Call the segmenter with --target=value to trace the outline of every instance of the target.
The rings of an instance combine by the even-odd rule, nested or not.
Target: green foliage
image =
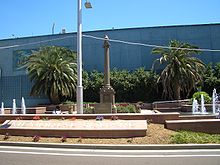
[[[140,68],[132,72],[129,72],[125,70],[120,70],[114,69],[110,72],[111,76],[110,82],[112,87],[113,87],[116,92],[115,97],[117,102],[129,102],[146,101],[150,102],[159,98],[161,98],[160,97],[157,91],[157,86],[158,88],[157,82],[158,76],[154,73],[150,71],[145,71],[144,68]],[[89,102],[99,102],[100,96],[99,92],[103,85],[103,77],[104,79],[103,73],[97,72],[98,71],[94,71],[92,72],[84,72],[83,76],[84,94],[84,101]]]
[[[111,85],[116,92],[115,97],[117,102],[136,102],[140,101],[147,102],[152,102],[156,100],[161,100],[162,95],[160,92],[164,89],[165,82],[162,81],[161,76],[151,71],[147,71],[143,68],[139,68],[133,71],[121,70],[114,69],[110,72],[111,76]],[[204,91],[211,95],[214,87],[220,92],[220,63],[217,63],[216,66],[208,65],[204,70],[204,75],[202,71],[204,67],[202,62],[189,56],[191,55],[186,55],[180,58],[180,62],[185,63],[185,65],[181,65],[181,67],[186,67],[180,71],[187,73],[179,77],[181,86],[181,93],[182,98],[190,98],[195,91],[198,86],[201,86],[203,91]],[[84,101],[89,102],[99,102],[100,98],[100,89],[103,85],[103,74],[97,71],[89,72],[84,71],[83,74],[84,100]],[[166,91],[171,90],[171,95],[174,96],[170,86],[169,90],[167,87]],[[170,79],[171,86],[174,80]],[[188,68],[190,64],[192,68]],[[192,76],[189,72],[193,72]],[[194,59],[189,60],[189,57]],[[195,65],[190,63],[195,62]],[[197,64],[200,66],[197,69]],[[194,80],[189,80],[192,78]]]
[[[132,99],[134,84],[132,82],[132,74],[129,72],[125,70],[119,71],[115,69],[111,72],[110,78],[111,76],[111,82],[110,82],[112,86],[116,92],[116,101],[123,102],[127,101],[131,101]]]
[[[208,93],[210,94],[208,95],[212,95],[212,92],[215,87],[218,92],[220,89],[220,63],[216,63],[216,65],[214,66],[211,64],[209,64],[206,68],[205,72],[203,76],[204,82],[202,86],[202,89]]]
[[[199,102],[201,102],[201,94],[203,94],[205,103],[211,103],[211,99],[212,100],[210,96],[208,95],[209,94],[203,91],[198,91],[200,92],[195,92],[192,97],[193,100],[194,98]]]
[[[84,93],[83,91],[84,95],[84,101],[89,102],[99,102],[100,98],[100,93],[99,95],[100,89],[103,85],[104,79],[103,81],[104,77],[103,73],[101,73],[97,71],[89,72],[89,73],[85,71],[83,73],[83,77]]]
[[[178,144],[185,144],[192,143],[196,144],[197,142],[197,144],[210,143],[220,143],[220,135],[218,134],[210,134],[197,132],[185,131],[180,131],[175,134],[171,136],[171,143]]]
[[[77,76],[76,71],[76,53],[72,52],[72,51],[62,47],[50,46],[41,48],[39,51],[34,51],[28,58],[24,66],[27,70],[30,78],[34,83],[31,90],[31,95],[39,95],[44,94],[48,96],[53,104],[58,104],[64,99],[70,98],[74,96],[76,87]]]
[[[162,56],[154,61],[153,67],[153,69],[158,61],[160,65],[164,67],[162,71],[158,80],[162,83],[163,87],[163,93],[165,97],[165,98],[172,99],[180,99],[181,95],[185,95],[187,97],[190,93],[190,91],[196,87],[196,84],[202,80],[202,75],[201,77],[204,67],[204,63],[200,60],[192,56],[199,53],[200,52],[194,49],[199,49],[198,48],[198,47],[191,45],[187,43],[182,43],[178,41],[174,40],[171,40],[168,46],[173,48],[168,49],[162,48],[154,48],[152,51],[153,54],[158,54]],[[194,50],[187,50],[189,49],[193,49]],[[186,48],[187,49],[182,49],[182,48]]]
[[[135,107],[134,105],[130,104],[126,106],[117,106],[117,113],[140,113],[140,110]]]
[[[94,107],[87,107],[83,109],[83,113],[86,114],[94,114]]]
[[[157,80],[159,76],[154,73],[155,72],[149,71],[145,71],[144,68],[139,68],[132,73],[132,83],[134,84],[132,96],[132,101],[138,102],[139,101],[146,101],[151,102],[155,100],[159,100],[161,97],[158,92],[159,87],[160,83],[157,83]]]
[[[61,103],[64,105],[70,105],[68,104],[72,105],[76,103],[75,102],[67,100],[66,101]]]

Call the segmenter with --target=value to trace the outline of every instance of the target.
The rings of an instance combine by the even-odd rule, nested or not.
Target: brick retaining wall
[[[198,132],[213,133],[220,133],[220,119],[201,119],[199,120],[174,120],[166,121],[165,124],[165,128],[173,130],[185,130]]]

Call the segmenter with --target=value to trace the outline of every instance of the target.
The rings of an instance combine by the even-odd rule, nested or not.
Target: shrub
[[[101,73],[97,71],[90,72],[88,73],[84,71],[83,74],[83,81],[84,87],[83,89],[84,101],[89,102],[98,102],[99,100],[100,94],[99,96],[100,89],[103,85],[103,79],[104,77],[103,73]]]
[[[67,137],[66,136],[62,136],[61,139],[61,141],[62,143],[67,142]]]
[[[83,109],[83,113],[86,114],[94,114],[94,107],[87,107]]]
[[[81,136],[80,136],[77,142],[79,143],[83,143],[82,142],[83,137]]]
[[[126,102],[147,101],[152,102],[152,101],[160,99],[161,97],[158,92],[158,88],[160,88],[160,84],[159,87],[157,83],[158,76],[157,74],[150,71],[145,71],[143,67],[133,71],[121,70],[113,69],[110,73],[110,83],[111,85],[114,89],[116,93],[115,94],[115,98],[117,102]],[[91,102],[99,102],[100,95],[99,92],[103,85],[103,80],[104,76],[103,73],[97,72],[99,71],[88,72],[84,71],[83,73],[84,95],[84,101]]]
[[[5,136],[4,136],[3,140],[8,140],[10,136],[10,134],[6,132]]]
[[[138,109],[133,105],[130,104],[126,106],[117,106],[117,113],[140,113],[140,110]]]
[[[15,118],[17,119],[15,120],[20,120],[24,119],[20,116]]]
[[[203,81],[202,87],[203,91],[205,91],[211,95],[214,88],[218,91],[220,90],[220,64],[219,62],[214,65],[212,64],[207,65],[205,73],[204,73],[203,77],[204,83]]]
[[[118,120],[118,116],[113,115],[112,117],[111,115],[111,120]]]
[[[66,100],[68,101],[66,101],[61,104],[65,105],[69,105],[70,104],[71,105],[76,104],[72,101]]]
[[[40,140],[40,136],[36,135],[33,137],[33,142],[38,142]]]
[[[211,103],[211,97],[208,95],[209,94],[203,91],[199,91],[201,92],[195,92],[193,95],[192,99],[194,99],[194,98],[199,102],[201,102],[201,94],[203,94],[205,103]]]
[[[43,117],[42,120],[46,120],[46,121],[50,119],[47,117]]]

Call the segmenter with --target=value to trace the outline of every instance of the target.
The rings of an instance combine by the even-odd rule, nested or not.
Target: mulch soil
[[[61,138],[63,137],[58,138],[40,137],[37,141],[41,143],[61,143],[80,144],[169,144],[170,142],[170,136],[174,134],[175,132],[164,128],[164,125],[156,124],[152,124],[152,123],[148,125],[147,135],[144,137],[123,138],[85,138],[81,137],[77,138]],[[0,141],[5,141],[10,142],[8,141],[19,142],[32,142],[34,141],[34,137],[13,136],[7,135],[9,136],[4,135],[0,135]]]

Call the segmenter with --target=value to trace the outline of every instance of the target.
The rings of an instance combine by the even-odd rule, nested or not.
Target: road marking
[[[193,157],[220,157],[220,154],[204,155],[164,155],[166,154],[160,155],[109,155],[91,154],[73,154],[55,153],[51,153],[33,152],[28,152],[10,151],[0,151],[0,153],[15,154],[19,154],[36,155],[42,155],[59,156],[65,156],[86,157],[105,157],[122,158],[169,158],[186,157],[184,158],[188,157],[192,158]]]
[[[220,149],[187,149],[169,150],[116,150],[98,149],[80,149],[58,148],[48,148],[30,147],[26,147],[8,146],[0,146],[0,148],[10,149],[27,150],[34,150],[51,151],[68,151],[85,152],[92,152],[92,153],[96,152],[109,153],[159,153],[164,152],[171,153],[175,153],[182,152],[180,153],[199,152],[220,152]]]

